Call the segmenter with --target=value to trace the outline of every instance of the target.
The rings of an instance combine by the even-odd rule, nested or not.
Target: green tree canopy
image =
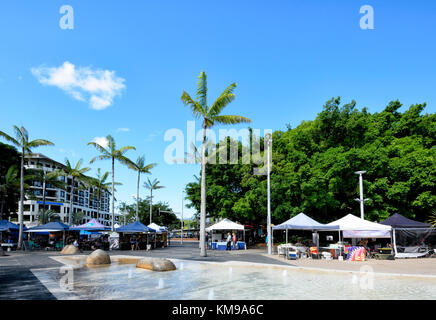
[[[320,222],[330,222],[349,213],[360,216],[359,203],[353,200],[359,196],[358,176],[353,172],[366,169],[364,177],[364,197],[370,199],[365,205],[365,218],[374,221],[381,221],[394,213],[425,222],[436,205],[436,148],[436,114],[423,114],[425,104],[413,105],[403,112],[398,111],[402,106],[399,101],[392,101],[382,112],[370,114],[365,107],[358,111],[355,100],[341,106],[339,97],[328,101],[314,121],[303,121],[297,128],[273,132],[273,163],[271,175],[271,206],[273,223],[280,223],[302,211]],[[266,222],[266,176],[253,175],[254,164],[216,164],[207,166],[206,175],[208,215],[212,217],[226,217],[243,222]],[[187,184],[186,191],[192,207],[200,211],[200,186],[198,180]]]

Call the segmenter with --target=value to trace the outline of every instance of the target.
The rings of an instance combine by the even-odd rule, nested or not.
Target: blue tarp
[[[309,217],[303,213],[299,213],[299,214],[288,220],[279,225],[273,227],[272,230],[284,230],[288,229],[301,230],[339,230],[339,226],[335,225],[328,225],[322,224]]]
[[[14,231],[19,231],[19,225],[17,225],[8,221],[9,220],[1,220],[0,223],[0,231],[7,231],[9,232]]]
[[[37,226],[32,228],[30,228],[26,231],[29,232],[41,232],[39,231],[48,232],[58,232],[66,230],[70,229],[69,228],[69,226],[65,224],[58,221],[54,222],[50,222],[46,224]]]
[[[148,227],[138,221],[132,223],[121,227],[116,229],[115,231],[118,232],[126,232],[130,233],[143,232],[156,232],[155,230]]]
[[[393,226],[391,227],[394,228],[429,228],[432,226],[429,224],[420,222],[409,219],[405,217],[400,214],[396,213],[380,223],[380,224]]]

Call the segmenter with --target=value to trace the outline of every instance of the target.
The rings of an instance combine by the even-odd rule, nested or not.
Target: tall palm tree
[[[45,224],[49,222],[58,220],[60,219],[59,214],[50,209],[48,210],[46,210],[42,209],[44,210],[39,210],[37,217],[39,224]]]
[[[29,137],[28,132],[23,126],[19,127],[14,125],[15,138],[12,137],[5,133],[0,130],[0,137],[4,138],[9,142],[21,149],[21,161],[20,184],[20,198],[19,219],[20,223],[19,234],[18,248],[22,249],[23,231],[23,222],[24,200],[24,159],[26,155],[31,154],[31,150],[36,147],[50,145],[54,145],[53,143],[47,140],[42,139],[38,139],[29,141]]]
[[[149,181],[151,180],[147,178],[147,180],[144,184],[144,187],[150,190],[150,225],[152,222],[152,196],[153,190],[162,189],[160,188],[165,188],[165,187],[158,184],[161,182],[156,179],[152,180],[154,181]]]
[[[141,173],[144,173],[151,174],[150,170],[157,165],[156,163],[146,164],[145,163],[145,157],[144,155],[137,158],[136,162],[133,162],[129,160],[128,165],[129,168],[138,172],[137,186],[136,207],[136,221],[139,221],[139,197],[140,179]]]
[[[2,197],[0,209],[0,220],[4,219],[3,218],[3,214],[4,204],[5,204],[8,197],[8,194],[13,193],[14,195],[19,193],[20,187],[20,181],[18,178],[18,170],[16,166],[17,165],[11,165],[5,175],[3,180],[2,178],[2,182],[0,185],[0,194]]]
[[[70,200],[69,217],[68,221],[69,225],[73,225],[73,212],[72,214],[73,209],[74,191],[75,188],[74,183],[77,182],[79,186],[78,188],[84,188],[84,185],[88,182],[89,178],[87,176],[83,175],[91,169],[88,167],[81,168],[82,164],[82,158],[77,162],[75,166],[72,166],[69,160],[65,158],[66,167],[61,170],[57,171],[60,175],[65,176],[66,178],[70,176],[72,180],[70,192]]]
[[[206,208],[206,184],[205,180],[206,174],[206,160],[205,156],[206,144],[206,130],[216,124],[234,124],[251,122],[251,120],[245,117],[234,115],[221,115],[222,110],[230,103],[234,100],[235,96],[233,92],[236,87],[236,83],[233,83],[228,86],[215,101],[211,106],[207,106],[207,76],[203,70],[198,77],[196,96],[197,100],[195,100],[187,93],[183,91],[181,98],[185,106],[189,106],[194,116],[194,117],[202,119],[203,137],[201,155],[201,199],[200,222],[200,255],[203,257],[207,256],[205,244],[205,230]]]
[[[116,160],[126,165],[129,161],[128,159],[124,154],[129,150],[136,150],[136,148],[132,146],[125,146],[119,149],[116,149],[116,145],[114,139],[111,135],[107,135],[106,139],[108,144],[107,147],[105,147],[95,142],[90,142],[87,144],[93,146],[102,154],[94,158],[89,162],[92,163],[98,159],[101,160],[105,160],[110,159],[112,163],[112,193],[111,206],[112,224],[111,228],[114,232],[114,174],[115,160]]]
[[[101,208],[101,199],[104,191],[108,192],[110,195],[111,187],[111,182],[106,182],[107,179],[110,173],[111,172],[106,172],[102,174],[101,175],[101,170],[102,169],[98,168],[96,176],[96,178],[91,178],[88,183],[88,186],[95,189],[95,196],[98,202],[97,211],[97,217],[99,217],[99,215]],[[114,185],[120,185],[122,184],[118,182],[114,182]]]
[[[61,174],[60,170],[47,171],[39,164],[36,165],[40,168],[36,170],[32,170],[31,174],[30,175],[31,179],[34,180],[38,181],[42,183],[43,191],[43,202],[42,204],[43,210],[46,210],[46,191],[47,185],[50,185],[60,189],[65,190],[67,186],[67,184],[63,181],[58,180],[58,178]]]

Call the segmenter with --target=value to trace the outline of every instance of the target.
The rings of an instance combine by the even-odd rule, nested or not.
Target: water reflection
[[[354,278],[349,274],[293,270],[288,268],[246,265],[242,264],[227,265],[210,263],[200,263],[192,261],[174,261],[178,270],[166,272],[155,272],[134,267],[134,265],[114,263],[107,267],[93,268],[82,268],[74,271],[74,293],[84,299],[172,299],[176,300],[185,299],[251,299],[255,300],[276,299],[436,299],[436,279],[407,278],[376,276],[374,280],[374,288],[370,290],[360,288],[358,275]],[[41,270],[34,274],[58,281],[59,274],[57,270]]]

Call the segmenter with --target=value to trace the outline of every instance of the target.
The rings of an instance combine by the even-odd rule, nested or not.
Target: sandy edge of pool
[[[238,261],[215,262],[211,261],[201,261],[195,260],[194,262],[206,264],[237,266],[242,267],[265,267],[283,270],[302,271],[306,272],[329,273],[357,274],[357,275],[368,272],[368,269],[361,270],[363,271],[331,269],[312,267],[302,266],[282,265],[262,263]],[[373,272],[374,276],[391,277],[429,279],[436,280],[436,275],[418,274],[392,273],[380,272]],[[70,256],[48,256],[52,259],[65,265],[68,265],[73,268],[78,268],[83,267],[83,264],[66,264],[65,258],[78,261],[82,261],[87,257],[82,255],[72,255]],[[111,255],[111,260],[118,263],[120,259],[125,259],[124,264],[130,264],[126,261],[132,261],[132,262],[143,258],[142,256],[120,255]],[[173,262],[193,262],[192,260],[167,258]],[[32,270],[38,270],[37,268]]]

